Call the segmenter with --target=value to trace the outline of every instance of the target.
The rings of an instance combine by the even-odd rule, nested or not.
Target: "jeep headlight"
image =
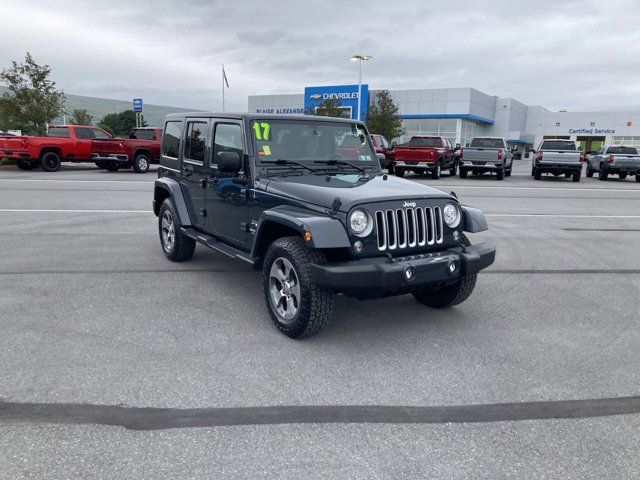
[[[459,208],[455,204],[449,203],[444,207],[443,212],[445,222],[450,228],[454,228],[458,226],[460,222],[461,217]]]
[[[349,225],[351,230],[356,236],[363,237],[367,236],[372,230],[373,223],[369,215],[364,210],[357,209],[352,212],[349,217]]]

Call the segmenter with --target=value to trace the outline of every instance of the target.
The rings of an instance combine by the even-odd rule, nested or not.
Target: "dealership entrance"
[[[604,144],[605,140],[605,136],[577,136],[577,141],[579,145],[580,150],[586,153],[592,153],[596,151]]]

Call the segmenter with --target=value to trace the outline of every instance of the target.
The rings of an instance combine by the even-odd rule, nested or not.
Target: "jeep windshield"
[[[343,170],[347,169],[358,170],[372,166],[377,159],[365,130],[356,123],[297,120],[253,120],[251,130],[260,163],[267,165],[272,164],[286,166],[293,166],[299,164],[324,171],[328,168]]]

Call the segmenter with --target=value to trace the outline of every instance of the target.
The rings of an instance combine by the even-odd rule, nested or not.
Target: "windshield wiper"
[[[366,175],[368,175],[368,172],[363,168],[350,162],[344,161],[345,160],[333,159],[328,159],[326,160],[315,160],[314,163],[317,163],[329,165],[342,165],[349,166],[360,171],[361,172]]]
[[[285,165],[283,166],[290,165],[294,165],[302,167],[313,172],[316,170],[309,166],[297,161],[284,159],[277,159],[275,160],[261,160],[260,163],[266,164]]]

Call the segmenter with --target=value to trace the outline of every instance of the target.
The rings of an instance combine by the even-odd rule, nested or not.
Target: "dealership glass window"
[[[165,156],[174,158],[178,158],[180,138],[182,133],[182,121],[171,121],[166,123],[165,128],[165,134],[163,138],[162,153]]]
[[[187,127],[184,145],[184,158],[192,160],[196,162],[204,162],[206,144],[207,126],[207,122],[188,122]]]
[[[455,143],[457,124],[457,119],[453,118],[449,118],[445,119],[403,119],[403,125],[406,131],[404,135],[398,139],[393,139],[399,143],[405,143],[409,140],[411,136],[422,135],[443,136],[449,139],[450,143]]]
[[[629,146],[640,147],[640,136],[614,136],[612,142],[613,145],[622,145]]]

